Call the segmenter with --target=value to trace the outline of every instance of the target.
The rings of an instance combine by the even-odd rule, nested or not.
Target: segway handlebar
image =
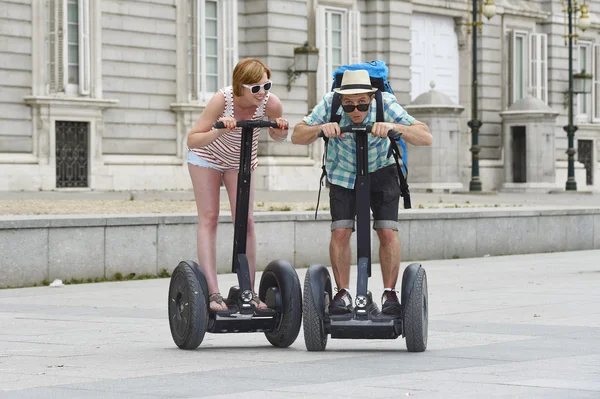
[[[349,134],[363,133],[363,132],[367,134],[371,133],[372,125],[350,125],[348,126],[340,127],[341,133],[351,133]],[[391,138],[399,137],[401,134],[401,132],[394,130],[388,130],[388,137]],[[318,138],[323,138],[325,137],[322,129],[318,134]]]
[[[240,128],[248,127],[255,128],[261,128],[266,127],[279,128],[278,124],[274,121],[254,120],[244,120],[240,121],[237,121],[236,126]],[[222,129],[226,127],[222,122],[214,122],[213,127],[217,129]]]

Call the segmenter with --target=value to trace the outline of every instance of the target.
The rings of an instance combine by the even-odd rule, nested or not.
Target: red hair
[[[242,84],[250,84],[257,83],[262,80],[263,74],[267,73],[267,79],[270,79],[271,75],[271,71],[263,62],[256,58],[247,58],[238,62],[233,71],[232,82],[233,91],[234,95],[240,97],[243,93],[243,88]]]

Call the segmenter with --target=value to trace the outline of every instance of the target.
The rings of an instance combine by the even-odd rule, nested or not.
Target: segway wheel
[[[401,296],[407,300],[404,304],[404,320],[403,325],[407,348],[409,352],[421,352],[426,351],[428,334],[428,295],[427,278],[425,270],[420,264],[411,264],[406,268],[403,278],[403,291],[408,290]],[[405,279],[409,282],[405,285]]]
[[[305,345],[308,351],[324,351],[326,347],[328,339],[328,334],[325,325],[325,310],[331,300],[331,281],[329,272],[325,266],[321,265],[312,265],[307,271],[304,284],[303,303],[303,324]]]
[[[300,284],[298,276],[294,268],[287,261],[277,260],[269,263],[262,274],[259,289],[259,298],[266,304],[277,311],[275,330],[265,333],[266,338],[274,347],[285,348],[291,345],[297,339],[301,327],[302,317],[302,297]]]
[[[168,305],[169,321],[172,337],[176,345],[182,349],[195,349],[201,344],[207,329],[207,325],[209,317],[207,304],[208,302],[208,292],[206,280],[199,267],[195,262],[181,262],[174,270],[171,277],[169,290]]]

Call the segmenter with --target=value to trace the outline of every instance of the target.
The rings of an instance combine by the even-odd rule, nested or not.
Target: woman
[[[222,178],[228,194],[232,215],[235,221],[237,179],[239,166],[241,141],[241,129],[236,128],[236,121],[241,120],[263,119],[276,120],[280,129],[269,128],[269,134],[275,140],[281,141],[286,139],[288,123],[282,116],[282,106],[278,97],[271,93],[270,69],[260,60],[253,58],[248,58],[239,62],[234,69],[232,79],[232,86],[223,88],[212,97],[195,125],[188,134],[188,167],[192,181],[198,212],[197,245],[199,263],[208,283],[210,308],[215,311],[228,309],[218,288],[216,265],[216,237],[220,203],[220,184]],[[250,268],[251,286],[254,288],[256,256],[256,242],[253,217],[253,209],[254,187],[251,183],[249,207],[247,239],[247,255]],[[257,165],[258,138],[260,134],[260,129],[255,129],[252,142],[251,168],[253,172]],[[258,309],[267,308],[255,293],[252,301]],[[216,129],[212,127],[215,121],[223,122],[226,128]]]

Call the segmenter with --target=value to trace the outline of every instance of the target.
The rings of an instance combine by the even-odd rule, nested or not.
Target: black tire
[[[321,265],[311,265],[307,271],[305,277],[303,298],[303,324],[305,345],[308,351],[324,351],[326,347],[328,339],[328,333],[325,327],[325,310],[331,300],[331,281],[329,272],[325,266]]]
[[[295,342],[299,334],[302,320],[302,297],[300,284],[298,276],[293,267],[287,262],[281,260],[277,260],[269,263],[262,274],[259,289],[259,297],[264,303],[267,291],[271,287],[276,288],[279,293],[281,300],[280,308],[278,309],[277,324],[275,331],[264,333],[267,339],[274,347],[284,348],[288,347]]]
[[[405,287],[411,290],[402,296],[407,298],[404,308],[404,315],[403,326],[407,349],[410,352],[421,352],[426,351],[428,335],[428,297],[427,278],[425,270],[422,266],[418,265],[418,268],[414,268],[413,280],[413,284]],[[405,272],[403,279],[407,277],[407,273]],[[409,265],[406,271],[411,267],[413,265]]]
[[[196,263],[189,261],[188,262],[182,261],[175,269],[172,274],[170,282],[168,302],[169,323],[172,337],[176,345],[182,349],[196,349],[201,343],[206,332],[209,317],[207,304],[208,300],[207,284],[204,276]]]

